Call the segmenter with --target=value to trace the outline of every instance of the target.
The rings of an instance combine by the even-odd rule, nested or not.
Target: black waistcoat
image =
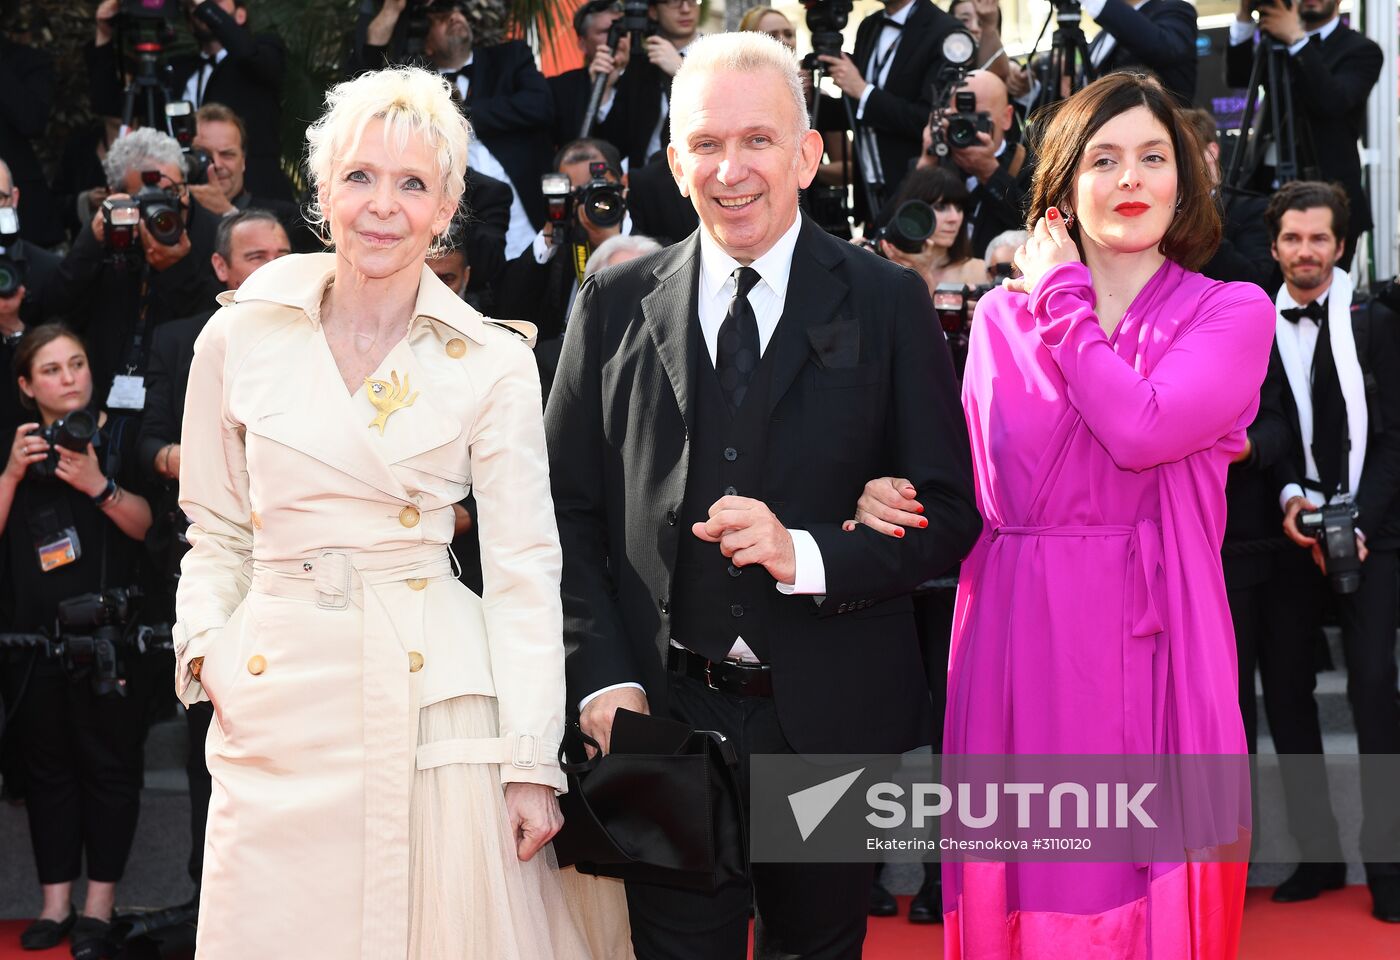
[[[731,416],[708,352],[700,345],[701,358],[695,367],[694,414],[687,483],[680,519],[680,535],[672,594],[672,635],[674,640],[714,661],[727,657],[736,637],[741,637],[761,660],[769,660],[765,626],[769,605],[777,592],[773,579],[762,566],[735,567],[721,554],[719,544],[702,541],[690,532],[693,523],[707,520],[710,506],[724,494],[766,499],[763,482],[773,350],[771,341],[753,375],[741,408]]]

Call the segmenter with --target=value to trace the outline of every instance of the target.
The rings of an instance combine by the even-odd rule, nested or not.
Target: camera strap
[[[584,280],[585,268],[590,252],[587,243],[581,242],[575,242],[570,245],[576,282],[581,286]]]

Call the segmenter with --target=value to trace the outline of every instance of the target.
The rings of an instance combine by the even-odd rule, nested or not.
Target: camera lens
[[[973,145],[978,142],[977,129],[976,123],[969,119],[961,117],[954,117],[949,120],[948,127],[948,140],[953,146],[961,148]]]
[[[0,298],[8,298],[16,295],[23,283],[20,265],[6,256],[0,256]]]
[[[75,452],[83,452],[96,433],[97,425],[95,417],[86,410],[77,410],[70,413],[55,425],[57,429],[55,439],[57,444]]]
[[[585,201],[588,219],[595,225],[601,227],[610,227],[622,222],[626,211],[625,202],[620,192],[611,187],[595,187],[588,192]]]
[[[146,224],[155,240],[164,246],[172,246],[178,243],[183,232],[182,220],[177,210],[164,203],[154,203],[147,207],[145,214]]]
[[[922,200],[912,199],[903,202],[896,210],[884,231],[884,238],[898,249],[908,253],[918,253],[927,239],[932,234],[936,226],[936,217],[931,206]]]

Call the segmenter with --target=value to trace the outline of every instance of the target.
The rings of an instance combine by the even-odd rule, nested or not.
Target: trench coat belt
[[[453,578],[447,546],[439,544],[360,552],[326,551],[306,559],[253,562],[251,589],[256,592],[314,602],[317,610],[345,611],[353,601],[363,609],[359,654],[362,658],[363,806],[364,862],[362,904],[361,960],[406,956],[408,945],[410,873],[410,815],[418,747],[420,674],[409,670],[409,652],[427,649],[426,590],[388,590],[392,584],[412,579]],[[347,635],[346,655],[355,655],[354,638]]]
[[[1156,734],[1153,724],[1155,698],[1152,680],[1152,660],[1156,645],[1156,636],[1165,630],[1157,600],[1162,569],[1162,541],[1157,522],[1145,518],[1135,524],[1012,526],[993,527],[991,540],[1007,536],[1088,537],[1130,537],[1131,611],[1131,636],[1125,644],[1123,657],[1125,754],[1151,754],[1155,752]]]

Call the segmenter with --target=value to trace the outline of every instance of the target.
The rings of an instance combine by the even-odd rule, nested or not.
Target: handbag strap
[[[583,732],[577,722],[571,722],[566,725],[559,747],[558,758],[560,769],[567,775],[574,775],[589,772],[595,768],[604,754],[598,742]],[[583,744],[594,747],[594,754],[583,761],[575,763],[568,760],[566,749],[572,740],[581,740]]]

